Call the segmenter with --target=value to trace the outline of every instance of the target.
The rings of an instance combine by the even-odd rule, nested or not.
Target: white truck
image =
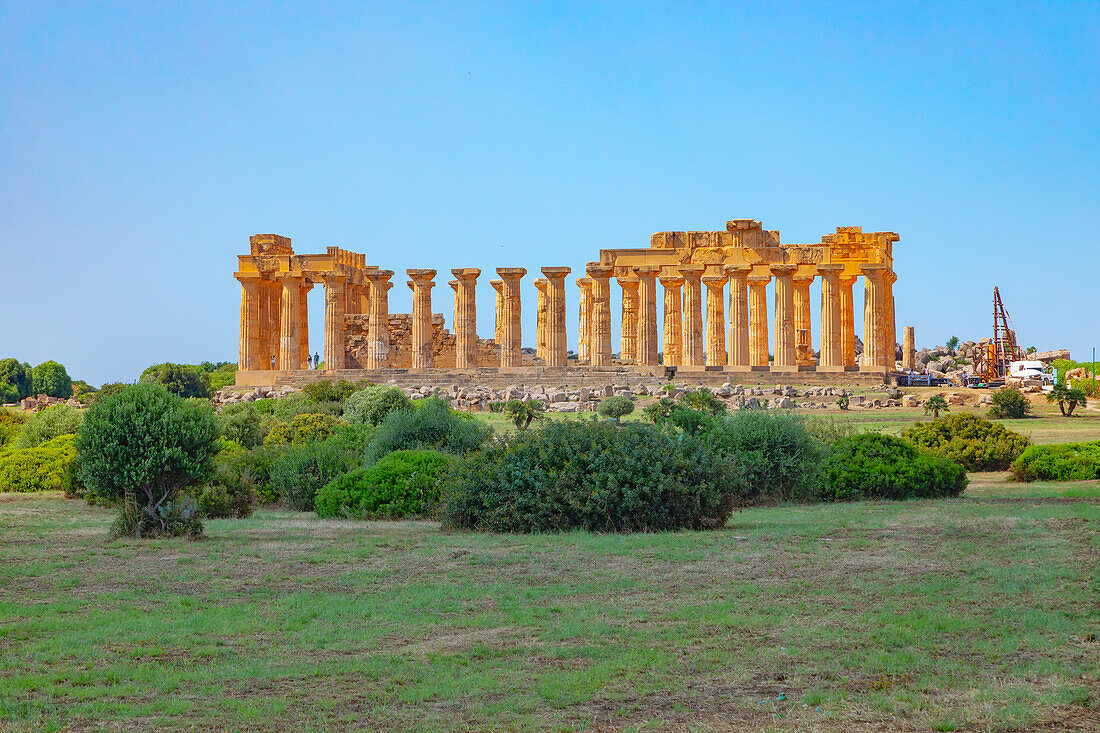
[[[1043,385],[1049,384],[1053,385],[1056,381],[1056,376],[1052,371],[1047,369],[1041,361],[1033,360],[1010,361],[1009,368],[1008,378],[1025,380],[1028,379],[1040,379]]]

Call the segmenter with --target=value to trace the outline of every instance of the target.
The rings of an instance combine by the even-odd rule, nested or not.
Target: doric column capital
[[[499,293],[503,293],[503,289],[504,281],[501,279],[492,279],[489,281],[493,289]]]
[[[586,264],[586,274],[590,277],[596,280],[605,280],[610,278],[615,268],[591,262]]]
[[[541,292],[545,292],[549,284],[549,280],[545,278],[535,278],[532,282],[535,287]]]
[[[706,275],[701,277],[701,281],[709,288],[720,288],[724,287],[728,280],[728,277],[723,275]]]
[[[747,282],[751,285],[761,286],[762,285],[767,285],[772,279],[770,275],[751,275],[747,277]]]
[[[817,276],[816,273],[805,273],[799,272],[794,275],[792,279],[795,284],[801,286],[807,286],[812,283]]]
[[[677,288],[682,287],[684,281],[682,276],[674,274],[669,274],[667,275],[662,275],[658,278],[660,282],[666,289],[671,288]]]
[[[862,274],[869,278],[877,280],[885,276],[888,268],[886,264],[882,263],[864,263],[859,266]]]
[[[747,277],[752,270],[752,266],[748,264],[732,264],[723,267],[727,277],[738,278]]]
[[[680,273],[686,282],[697,281],[699,280],[706,268],[704,265],[683,265],[677,268]]]
[[[436,269],[420,268],[406,269],[407,275],[416,283],[423,288],[425,286],[430,288],[435,286],[433,280],[437,273]]]
[[[816,266],[819,274],[824,275],[836,273],[841,273],[844,269],[845,265],[838,263],[830,263],[826,264],[820,264]]]
[[[576,277],[575,281],[578,287],[585,288],[591,286],[593,282],[593,278],[585,276],[586,277]]]
[[[521,278],[527,274],[526,268],[518,267],[502,267],[496,269],[497,274],[504,280],[507,280],[511,278]]]
[[[340,287],[346,284],[348,280],[348,276],[346,274],[336,273],[325,273],[320,276],[326,288],[327,287]]]
[[[561,279],[562,280],[571,273],[571,268],[567,267],[544,267],[540,270],[546,277],[549,280]]]
[[[616,278],[617,281],[624,290],[637,290],[639,283],[639,278],[632,276],[625,277],[621,276]]]
[[[786,264],[778,264],[776,265],[771,265],[769,269],[774,276],[778,278],[781,277],[788,277],[793,275],[797,269],[798,265]]]
[[[452,289],[453,290],[457,292],[460,282],[456,279],[448,281],[448,283]]]
[[[457,278],[460,283],[465,284],[471,281],[475,281],[481,275],[481,270],[477,268],[457,268],[451,270],[452,274]]]
[[[654,265],[640,265],[632,267],[632,270],[638,278],[651,279],[656,277],[661,270],[660,266]]]

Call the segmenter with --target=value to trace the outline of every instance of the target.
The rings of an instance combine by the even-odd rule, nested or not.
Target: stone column
[[[282,287],[280,283],[263,280],[260,284],[260,338],[259,369],[269,370],[278,368],[281,297]]]
[[[770,269],[776,280],[775,325],[774,368],[785,370],[797,369],[797,362],[795,356],[794,303],[792,276],[797,267],[796,265],[773,265]]]
[[[300,326],[302,286],[303,277],[299,275],[281,275],[280,279],[282,286],[282,294],[280,310],[279,350],[277,362],[279,369],[285,371],[300,369],[301,339],[301,330]]]
[[[855,350],[853,286],[857,278],[856,276],[846,276],[842,275],[838,278],[840,297],[841,346],[843,363],[845,367],[856,367]]]
[[[750,365],[754,367],[769,367],[769,335],[766,288],[771,279],[770,275],[750,275],[747,279],[749,291],[750,310],[749,317],[749,347]]]
[[[503,290],[503,280],[497,279],[491,279],[490,284],[495,292],[495,317],[494,340],[498,346],[502,343],[503,337],[502,324],[504,315]]]
[[[894,370],[896,366],[896,328],[894,308],[893,284],[897,281],[898,277],[893,271],[888,269],[885,273],[883,279],[884,295],[883,293],[884,311],[883,322],[886,365],[889,370]]]
[[[591,322],[592,332],[590,352],[592,366],[603,367],[611,365],[612,348],[611,331],[610,278],[613,273],[613,267],[590,263],[586,269],[588,277],[592,278],[592,313]]]
[[[639,283],[637,278],[632,276],[617,277],[618,282],[622,290],[622,315],[620,361],[625,364],[632,364],[636,362],[637,356],[637,312]]]
[[[243,370],[260,370],[261,336],[261,280],[251,277],[239,277],[242,288],[239,338],[239,354],[238,369]]]
[[[638,308],[636,346],[636,364],[640,366],[658,366],[658,352],[656,294],[656,279],[661,267],[654,265],[633,266],[634,272],[638,279]]]
[[[841,324],[841,308],[839,276],[843,269],[842,264],[822,264],[817,268],[822,281],[821,305],[820,354],[818,369],[822,371],[842,371],[844,366],[843,357],[843,342]]]
[[[578,364],[589,364],[591,360],[592,310],[592,279],[588,277],[577,277],[576,282],[579,292],[578,325],[579,329],[578,344]]]
[[[814,279],[815,274],[801,274],[796,272],[792,280],[794,291],[794,313],[795,349],[796,365],[801,366],[810,366],[814,365],[812,341],[811,310],[809,288]]]
[[[884,335],[883,320],[885,314],[883,300],[884,292],[883,280],[886,264],[864,264],[860,266],[865,282],[864,347],[862,366],[875,370],[886,368],[886,357],[883,339]]]
[[[567,267],[545,267],[540,269],[548,280],[547,291],[546,352],[546,365],[553,367],[563,367],[567,365],[566,315],[565,290],[565,278],[572,270]]]
[[[705,275],[701,279],[707,290],[706,347],[706,366],[722,366],[726,365],[725,333],[726,329],[724,307],[724,288],[728,278],[724,275]]]
[[[299,320],[301,337],[300,338],[300,345],[299,364],[298,369],[304,370],[308,369],[310,352],[309,351],[308,322],[308,292],[313,289],[313,284],[308,280],[304,280],[301,289],[301,293],[299,301],[300,307],[300,313]]]
[[[345,368],[345,336],[344,319],[346,304],[346,294],[345,290],[347,277],[343,275],[332,274],[323,277],[325,292],[325,321],[324,344],[324,361],[326,370],[341,369]]]
[[[413,294],[411,333],[411,368],[416,369],[428,369],[434,367],[434,336],[432,322],[431,290],[434,286],[434,278],[438,272],[434,269],[407,269],[406,272],[411,279]]]
[[[520,288],[520,280],[528,271],[524,268],[497,268],[497,273],[502,280],[503,316],[501,325],[502,331],[500,346],[501,359],[500,363],[502,367],[522,367],[521,303]]]
[[[460,369],[469,369],[478,367],[476,321],[476,305],[475,294],[477,277],[482,273],[478,268],[458,268],[451,271],[458,281],[456,308],[454,316],[455,334],[455,368]]]
[[[915,335],[913,326],[905,326],[903,333],[903,368],[907,370],[913,370],[916,368],[915,363]]]
[[[663,362],[665,366],[679,366],[683,360],[681,354],[683,338],[682,296],[683,277],[675,274],[662,275],[659,279],[664,289],[664,322],[663,345]]]
[[[366,364],[366,369],[383,369],[390,365],[390,345],[388,294],[393,285],[390,281],[395,271],[390,270],[376,270],[369,275],[371,291]]]
[[[684,282],[683,305],[683,337],[681,354],[683,366],[704,366],[703,324],[701,310],[701,276],[705,269],[703,265],[686,265],[678,268]]]
[[[546,332],[548,301],[548,280],[544,278],[536,278],[533,282],[537,290],[537,311],[536,334],[536,356],[545,363],[546,359]]]
[[[745,264],[740,265],[726,265],[725,271],[730,280],[729,305],[729,350],[727,362],[730,367],[746,368],[750,366],[749,312],[747,278],[752,266]]]

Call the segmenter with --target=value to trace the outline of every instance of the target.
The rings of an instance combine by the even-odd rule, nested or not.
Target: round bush
[[[33,394],[45,394],[52,397],[63,399],[67,399],[73,396],[72,381],[64,366],[55,361],[45,361],[32,369],[32,388]]]
[[[1025,450],[1029,443],[1027,437],[968,412],[939,418],[929,423],[918,422],[902,434],[904,438],[925,451],[957,462],[970,471],[996,471],[1007,470],[1015,459]]]
[[[1027,398],[1018,389],[1006,387],[995,391],[992,396],[992,405],[989,411],[990,417],[1001,419],[1018,419],[1025,418],[1030,414],[1031,406]]]
[[[185,364],[166,363],[148,367],[139,378],[139,382],[145,384],[157,384],[163,387],[170,393],[186,398],[194,397],[205,398],[210,397],[210,375],[197,366]]]
[[[344,404],[344,417],[350,423],[363,423],[378,426],[392,412],[411,408],[411,402],[401,389],[393,386],[374,385],[355,392],[348,397]]]
[[[1100,478],[1100,441],[1091,442],[1036,446],[1030,446],[1012,463],[1011,470],[1016,480],[1026,482],[1039,480],[1046,481],[1066,481],[1089,480]]]
[[[650,424],[587,422],[553,422],[491,443],[481,451],[467,455],[446,478],[441,513],[445,527],[497,532],[556,532],[577,529],[602,532],[627,532],[717,528],[724,525],[732,511],[734,478],[731,462],[701,440],[672,433]]]
[[[915,498],[934,498],[956,496],[964,490],[967,484],[965,469],[959,464],[947,459],[922,453],[911,444],[897,437],[872,432],[838,440],[834,443],[824,471],[824,488],[828,493],[825,498],[841,501],[872,499],[901,500]]]
[[[736,461],[740,499],[744,503],[763,501],[820,501],[820,478],[825,452],[821,443],[807,430],[803,417],[784,411],[740,410],[730,415],[716,420],[706,436]]]
[[[223,438],[238,442],[245,448],[250,449],[262,444],[264,439],[264,428],[260,414],[251,403],[243,402],[235,404],[225,405],[218,416],[218,422]]]
[[[613,396],[605,399],[600,402],[597,407],[597,412],[602,416],[613,419],[617,419],[621,417],[632,413],[635,408],[633,401],[629,398],[624,396]]]
[[[31,448],[62,435],[68,435],[77,433],[83,421],[84,415],[83,410],[63,405],[56,405],[33,414],[23,426],[22,431],[14,443],[16,448]]]
[[[31,492],[59,490],[65,487],[66,475],[76,455],[75,435],[63,435],[31,448],[0,451],[0,491],[23,492]]]
[[[270,425],[269,431],[263,442],[267,445],[283,445],[288,444],[299,445],[309,442],[323,441],[330,437],[337,430],[347,424],[344,420],[329,414],[319,413],[303,413],[292,418],[289,423],[280,421],[276,421]]]
[[[290,446],[281,450],[270,470],[271,485],[291,509],[298,511],[313,511],[316,493],[324,486],[351,469],[348,457],[335,442],[323,441]]]
[[[432,449],[454,454],[462,454],[479,449],[493,433],[488,425],[469,414],[453,410],[444,400],[434,397],[421,400],[411,409],[394,411],[387,415],[377,430],[366,452],[366,463],[373,463],[389,453],[398,450]]]
[[[441,479],[455,460],[454,457],[430,450],[404,450],[392,452],[369,468],[353,471],[338,478],[318,491],[315,501],[317,514],[322,517],[348,516],[362,518],[402,518],[429,515],[439,503]]]

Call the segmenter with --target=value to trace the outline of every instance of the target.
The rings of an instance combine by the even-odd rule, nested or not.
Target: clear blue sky
[[[292,236],[296,251],[321,251],[330,244],[366,253],[368,262],[399,271],[390,310],[410,310],[403,269],[568,265],[578,274],[601,247],[646,246],[651,232],[669,229],[721,229],[728,218],[757,218],[788,242],[814,242],[840,224],[896,232],[897,326],[915,324],[921,346],[990,334],[992,287],[999,285],[1024,345],[1070,348],[1081,359],[1097,342],[1100,163],[1100,3],[632,4],[627,3],[207,4],[5,3],[0,7],[0,353],[33,363],[55,358],[88,382],[135,379],[145,365],[162,361],[236,360],[240,288],[231,275],[253,232]],[[311,292],[311,350],[322,351],[323,292]],[[478,305],[480,335],[492,335],[492,292],[483,274]],[[534,296],[527,276],[525,342],[534,342]],[[451,316],[451,291],[441,277],[434,308]],[[570,288],[570,319],[575,344],[575,288]]]

